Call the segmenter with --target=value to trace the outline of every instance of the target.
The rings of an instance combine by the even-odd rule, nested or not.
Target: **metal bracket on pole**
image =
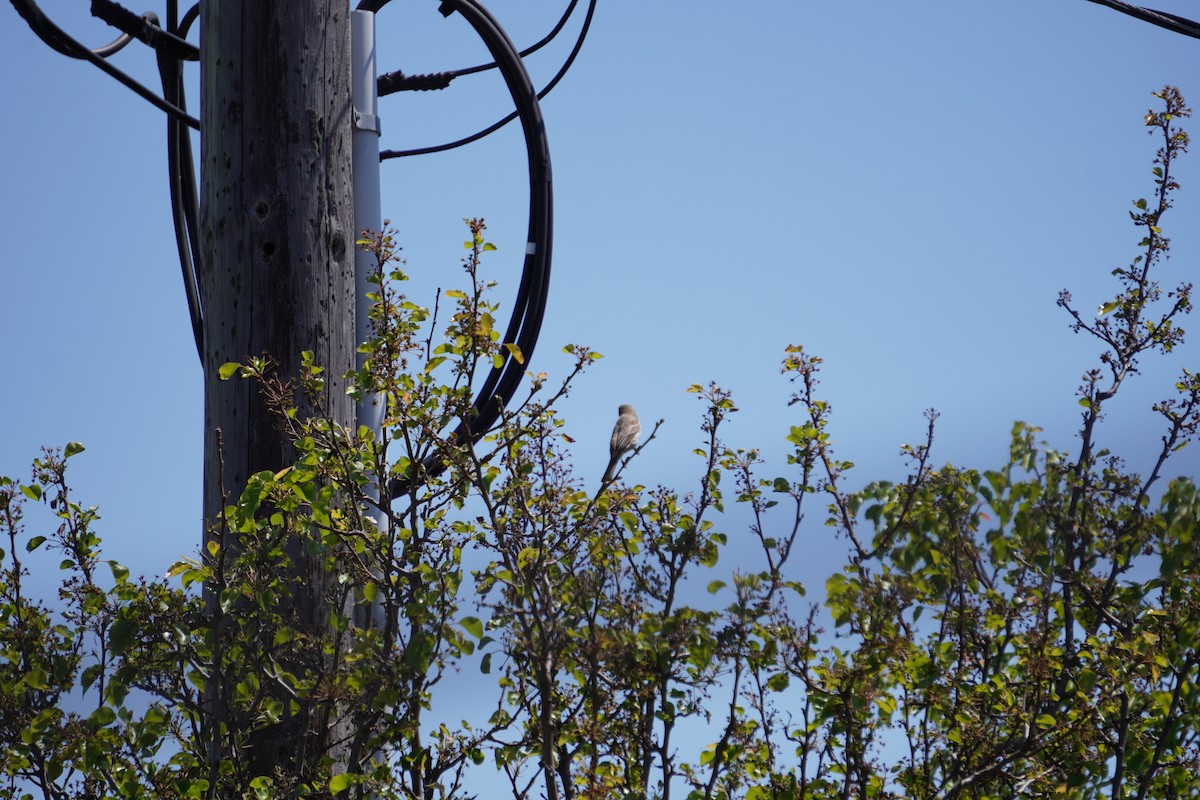
[[[353,125],[356,131],[372,132],[377,135],[381,134],[380,122],[378,116],[360,111],[358,108],[354,108]],[[358,13],[370,13],[368,12],[355,12]]]

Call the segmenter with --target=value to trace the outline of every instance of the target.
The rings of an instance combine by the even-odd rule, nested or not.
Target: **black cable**
[[[378,94],[380,97],[400,91],[422,91],[447,88],[451,81],[456,78],[489,70],[497,67],[496,61],[470,67],[429,74],[406,75],[401,71],[393,71],[379,76]],[[536,52],[554,39],[566,24],[578,4],[578,0],[570,0],[566,9],[550,32],[536,43],[520,51],[519,56],[524,58]]]
[[[12,4],[37,36],[57,52],[72,58],[89,61],[168,114],[168,166],[172,212],[189,311],[198,352],[203,362],[202,339],[203,323],[199,297],[196,264],[199,260],[198,229],[198,201],[190,134],[187,126],[199,129],[199,121],[187,114],[181,65],[181,60],[198,60],[198,48],[185,41],[186,29],[196,17],[198,4],[187,13],[182,33],[176,30],[177,0],[167,1],[167,29],[161,28],[155,15],[149,12],[140,16],[108,0],[93,0],[91,13],[123,31],[122,35],[107,45],[94,49],[87,48],[49,20],[33,0],[11,0]],[[104,60],[119,51],[136,38],[155,48],[164,92],[161,98]]]
[[[198,234],[199,206],[190,130],[175,117],[167,117],[167,145],[169,192],[173,224],[191,326],[201,366],[204,362],[203,339],[204,322],[199,289],[199,266],[201,259]],[[181,57],[177,48],[164,48],[157,51],[157,64],[163,88],[163,98],[183,111],[187,107]],[[184,17],[182,24],[178,20],[178,0],[167,0],[165,33],[173,40],[183,41],[198,14],[198,4],[193,5]]]
[[[200,256],[198,236],[198,201],[190,133],[189,128],[170,116],[167,120],[167,141],[169,192],[178,253],[191,325],[198,355],[203,366],[204,361],[203,338],[204,321],[199,288],[199,270]],[[163,84],[164,98],[182,108],[187,107],[180,61],[163,54],[158,54],[158,66]]]
[[[495,37],[507,50],[498,54],[494,48],[488,47],[499,64],[502,58],[513,60],[505,72],[505,79],[519,109],[526,140],[530,171],[530,216],[526,259],[515,308],[524,312],[514,313],[503,341],[516,343],[526,363],[531,359],[544,315],[549,280],[552,237],[552,196],[549,154],[544,125],[532,84],[521,60],[497,21],[482,5],[472,0],[447,0],[441,7],[458,11],[483,36]],[[476,415],[455,431],[455,439],[475,442],[497,421],[504,403],[512,399],[524,374],[525,365],[506,353],[503,369],[492,369],[479,392],[475,404]]]
[[[504,338],[505,342],[516,342],[525,362],[531,359],[544,315],[549,280],[552,237],[552,191],[549,154],[544,125],[531,82],[519,57],[514,56],[505,79],[518,106],[525,135],[530,169],[530,215],[527,252],[523,277],[515,307],[526,309],[523,315],[514,314]],[[507,354],[503,371],[493,368],[475,400],[479,416],[455,434],[460,437],[468,426],[472,442],[476,440],[499,419],[502,404],[512,399],[524,374],[525,366]],[[515,50],[494,17],[476,0],[454,0],[441,5],[459,11],[483,36],[485,30],[509,48],[498,58],[509,57]]]
[[[184,15],[179,24],[178,36],[186,37],[188,31],[199,15],[199,4],[197,1]]]
[[[1177,15],[1137,6],[1117,0],[1088,0],[1091,2],[1108,7],[1125,14],[1177,33],[1195,38],[1200,38],[1200,23]]]
[[[9,0],[39,38],[56,51],[71,57],[88,61],[160,109],[194,128],[199,129],[199,121],[182,110],[166,101],[126,74],[105,61],[105,57],[88,48],[67,34],[44,15],[33,0]],[[116,46],[116,41],[100,49],[100,53],[111,49],[109,55],[125,45]]]
[[[91,14],[114,27],[152,47],[157,52],[180,60],[199,61],[199,48],[160,27],[156,15],[150,12],[139,15],[110,0],[92,0]]]
[[[203,345],[204,327],[203,307],[199,287],[200,271],[203,261],[199,243],[199,202],[191,135],[190,131],[176,120],[168,118],[168,167],[171,184],[172,212],[189,313],[198,356],[203,368],[205,360]],[[181,108],[186,109],[186,94],[181,61],[166,59],[160,54],[159,67],[164,83],[164,95],[168,93],[167,85],[176,87],[170,99]],[[186,38],[192,24],[198,19],[199,3],[195,3],[178,21],[178,0],[167,0],[167,31],[182,39]]]
[[[73,39],[47,19],[33,0],[11,0],[13,6],[39,38],[58,53],[73,58],[84,59],[82,51],[88,49]],[[124,35],[113,42],[92,52],[98,55],[106,52],[126,35]]]
[[[517,117],[517,112],[513,112],[490,126],[466,137],[448,143],[405,150],[382,150],[380,154],[381,160],[448,151],[481,139],[502,128]],[[572,50],[556,74],[536,96],[539,101],[551,92],[569,70],[582,47],[588,33],[593,18],[597,0],[590,0],[588,8],[580,33]]]
[[[535,349],[545,312],[551,269],[553,215],[552,181],[549,149],[537,95],[516,49],[493,16],[475,0],[444,0],[439,10],[445,15],[458,11],[476,31],[497,63],[517,108],[525,138],[529,168],[530,209],[525,262],[512,317],[503,341],[516,344],[523,357],[520,363],[509,352],[504,352],[501,366],[492,368],[478,394],[469,415],[451,435],[451,441],[474,444],[497,422],[504,404],[513,398]],[[439,474],[446,465],[436,457],[431,457],[418,468],[426,475]],[[394,479],[390,486],[393,499],[402,495],[412,486],[408,479]]]
[[[1200,23],[1184,17],[1167,12],[1151,9],[1144,9],[1147,13],[1156,15],[1167,20],[1173,21],[1179,27],[1174,27],[1168,28],[1172,31],[1196,38],[1200,38]]]
[[[94,54],[102,58],[108,58],[123,49],[127,45],[134,40],[134,36],[123,33],[108,44],[91,50]]]
[[[544,314],[550,271],[550,255],[552,235],[552,193],[549,150],[537,96],[522,62],[496,19],[476,0],[446,0],[441,7],[459,11],[483,37],[485,31],[507,49],[501,56],[513,59],[505,79],[518,106],[525,135],[530,171],[530,215],[527,251],[522,283],[518,290],[517,308],[529,307],[525,316],[514,314],[503,341],[516,343],[527,362],[532,356]],[[491,371],[475,403],[487,402],[486,411],[472,428],[479,434],[491,427],[499,416],[500,407],[496,402],[497,395],[504,402],[511,399],[524,374],[525,366],[509,356],[502,376],[497,368]]]
[[[570,0],[566,9],[556,24],[548,34],[536,43],[520,51],[518,56],[525,58],[541,49],[556,37],[569,19],[578,3],[578,0]],[[451,74],[456,78],[489,70],[497,67],[496,61],[460,69],[452,70]]]

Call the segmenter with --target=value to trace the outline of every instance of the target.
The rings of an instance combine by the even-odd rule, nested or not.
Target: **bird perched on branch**
[[[614,427],[610,443],[610,460],[601,483],[605,485],[611,481],[616,470],[619,459],[637,445],[641,430],[641,424],[636,412],[630,404],[621,404],[618,410],[618,418]]]

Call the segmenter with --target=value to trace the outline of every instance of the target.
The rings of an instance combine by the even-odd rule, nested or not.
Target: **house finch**
[[[612,479],[620,457],[631,450],[637,445],[641,430],[640,421],[633,407],[628,404],[621,404],[618,409],[619,415],[610,440],[610,461],[602,479],[602,484],[608,484]]]

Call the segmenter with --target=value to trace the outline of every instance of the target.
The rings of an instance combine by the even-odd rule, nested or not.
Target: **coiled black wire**
[[[445,16],[456,11],[475,29],[500,69],[517,109],[525,138],[529,168],[530,207],[526,257],[512,317],[503,341],[516,344],[526,363],[532,358],[545,313],[551,270],[553,220],[552,176],[548,143],[537,94],[517,50],[494,17],[476,0],[444,0],[439,9]],[[524,374],[525,365],[505,351],[503,364],[490,370],[474,402],[472,412],[452,434],[452,441],[475,443],[495,424],[505,403],[512,399]],[[414,475],[393,480],[389,488],[394,499],[404,494],[423,475]],[[425,475],[439,474],[446,466],[434,455],[420,466]]]
[[[198,235],[199,215],[199,204],[191,136],[189,129],[174,117],[167,117],[167,142],[169,191],[176,242],[190,320],[198,357],[204,366],[204,314],[199,289],[201,254]],[[181,109],[186,109],[186,100],[181,61],[159,51],[157,59],[165,99]],[[168,0],[167,31],[177,37],[184,38],[198,14],[198,3],[192,6],[181,22],[176,23],[177,3],[173,0]]]

